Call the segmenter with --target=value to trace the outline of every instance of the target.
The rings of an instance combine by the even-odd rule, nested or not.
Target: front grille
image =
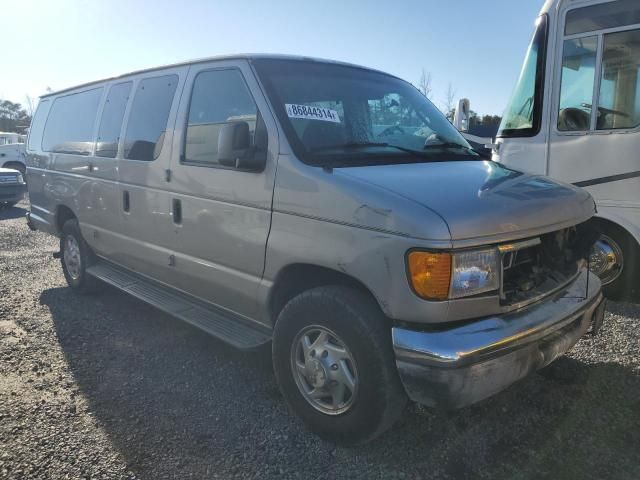
[[[0,184],[13,184],[18,183],[18,179],[17,175],[0,175]]]
[[[529,303],[550,293],[562,287],[576,277],[580,270],[586,263],[591,247],[598,236],[586,223],[575,227],[564,229],[514,244],[500,246],[501,258],[502,278],[500,296],[501,304],[509,306]]]

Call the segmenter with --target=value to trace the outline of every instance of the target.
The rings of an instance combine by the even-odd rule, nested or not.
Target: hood
[[[595,212],[595,203],[586,191],[543,176],[527,174],[509,169],[500,164],[488,161],[457,161],[445,162],[357,167],[335,169],[336,174],[355,178],[395,193],[434,211],[447,223],[453,242],[467,241],[478,243],[522,238],[578,224],[590,218]]]
[[[21,173],[17,170],[8,168],[0,167],[0,174],[16,174]]]

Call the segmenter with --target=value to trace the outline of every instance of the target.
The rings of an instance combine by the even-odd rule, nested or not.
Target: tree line
[[[26,109],[22,104],[0,99],[0,131],[5,132],[25,133],[31,122],[32,113]]]

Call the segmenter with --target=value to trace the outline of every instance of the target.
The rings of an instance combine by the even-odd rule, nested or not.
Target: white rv
[[[640,0],[548,0],[541,10],[517,85],[506,109],[493,149],[493,159],[516,169],[547,175],[587,189],[596,200],[598,213],[595,221],[602,235],[591,259],[591,267],[601,278],[611,299],[638,299],[640,285]]]
[[[23,176],[25,174],[26,168],[24,160],[25,154],[25,145],[26,135],[10,132],[0,132],[0,168],[10,168],[20,171]]]

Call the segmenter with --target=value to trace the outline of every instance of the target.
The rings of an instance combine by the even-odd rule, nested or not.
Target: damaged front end
[[[501,256],[501,276],[500,301],[501,305],[513,309],[521,308],[557,291],[576,279],[582,269],[587,266],[590,252],[599,234],[586,222],[579,225],[550,233],[521,242],[501,245],[499,249]]]
[[[393,346],[400,377],[410,398],[419,403],[451,409],[469,405],[495,394],[522,378],[552,362],[571,348],[589,329],[595,334],[603,323],[605,302],[601,292],[601,282],[588,268],[589,253],[598,235],[586,222],[575,227],[564,229],[525,240],[498,245],[501,277],[499,296],[500,312],[431,329],[400,325],[393,328]]]

